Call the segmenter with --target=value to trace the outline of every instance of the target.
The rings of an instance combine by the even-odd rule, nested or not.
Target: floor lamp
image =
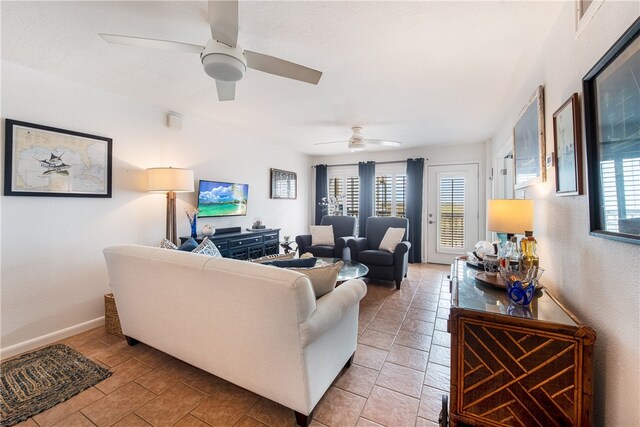
[[[513,234],[525,234],[525,231],[533,231],[533,226],[534,204],[533,200],[517,199],[489,199],[487,202],[487,215],[488,229],[497,233],[502,246]]]
[[[177,245],[176,203],[176,192],[194,192],[194,176],[193,171],[185,169],[167,167],[165,168],[151,168],[146,170],[147,180],[147,190],[151,192],[166,192],[167,201],[166,210],[166,238]]]

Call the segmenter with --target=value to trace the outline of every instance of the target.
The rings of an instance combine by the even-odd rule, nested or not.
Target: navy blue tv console
[[[262,256],[276,254],[279,252],[279,233],[280,229],[261,229],[249,231],[242,231],[242,227],[233,227],[229,228],[217,229],[215,234],[211,238],[221,253],[223,257],[244,260],[258,258]],[[195,239],[199,244],[205,236],[200,235]],[[180,237],[181,243],[183,243],[190,237]]]

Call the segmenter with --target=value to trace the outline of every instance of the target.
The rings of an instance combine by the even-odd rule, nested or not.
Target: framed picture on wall
[[[567,101],[563,103],[553,115],[554,144],[556,187],[556,195],[560,196],[573,195],[579,195],[583,193],[582,182],[582,167],[581,134],[579,102],[578,94],[574,93]]]
[[[545,143],[544,125],[543,86],[539,86],[531,97],[517,120],[513,130],[514,179],[514,189],[521,189],[546,180],[546,171],[545,156],[546,152]]]
[[[640,17],[634,23],[583,78],[587,164],[589,195],[590,229],[591,235],[640,244],[640,195],[638,190],[640,179]]]
[[[112,139],[94,135],[14,120],[5,119],[5,169],[4,194],[14,196],[53,196],[76,197],[99,197],[110,198],[112,189]]]
[[[297,176],[295,172],[286,171],[272,168],[270,171],[271,175],[271,199],[297,199]]]

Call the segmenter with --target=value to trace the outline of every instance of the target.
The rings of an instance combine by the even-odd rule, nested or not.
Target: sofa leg
[[[134,338],[127,336],[125,336],[127,342],[129,346],[134,346],[140,342]]]
[[[396,282],[396,289],[399,290],[400,290],[401,286],[401,284],[402,280],[398,280],[394,281]]]
[[[355,352],[354,352],[350,358],[349,358],[344,367],[345,368],[349,368],[354,360]]]
[[[305,415],[296,411],[294,411],[296,419],[297,425],[298,425],[302,427],[308,427],[312,420],[313,412],[312,410],[309,415]]]

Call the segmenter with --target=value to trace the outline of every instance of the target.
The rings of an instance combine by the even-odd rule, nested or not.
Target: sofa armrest
[[[295,241],[297,245],[298,249],[298,254],[301,255],[306,252],[307,252],[307,247],[311,246],[312,241],[312,237],[309,233],[308,235],[300,235],[296,236]]]
[[[349,240],[356,238],[352,236],[347,236],[345,237],[340,237],[336,239],[335,251],[336,257],[341,258],[346,260],[350,260],[352,258],[348,255],[350,254],[345,254],[344,251],[345,249],[349,249],[347,244]]]
[[[399,243],[396,247],[394,252],[394,256],[395,260],[398,260],[402,258],[409,250],[411,246],[411,243],[407,241],[404,241]]]
[[[348,240],[347,243],[351,253],[351,258],[356,261],[358,260],[358,256],[359,252],[368,249],[368,239],[365,237],[355,237]]]
[[[306,347],[333,327],[355,306],[358,306],[361,299],[366,295],[367,289],[365,283],[360,279],[352,279],[343,283],[331,292],[323,296],[316,301],[316,309],[305,322],[300,325],[300,335],[302,347]]]

